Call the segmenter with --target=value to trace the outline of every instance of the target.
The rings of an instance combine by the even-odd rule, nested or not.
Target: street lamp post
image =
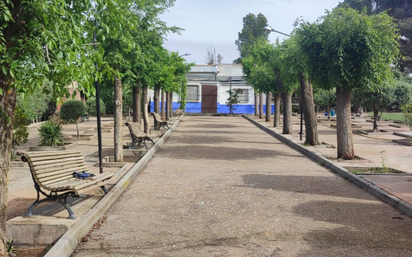
[[[103,168],[102,161],[103,163],[102,154],[102,143],[101,122],[100,101],[100,90],[99,81],[97,78],[95,83],[96,93],[96,112],[97,120],[98,140],[98,145],[99,165],[99,172],[103,174]],[[106,10],[106,8],[103,8],[97,12],[95,18],[94,16],[94,21],[95,29],[93,33],[93,40],[94,50],[97,51],[96,32],[98,24],[97,23],[97,15],[102,11]],[[97,72],[98,68],[97,64],[95,61],[94,64]]]
[[[303,118],[302,120],[303,114],[303,107],[302,100],[303,94],[302,96],[302,91],[301,89],[300,102],[300,133],[299,131],[300,137],[300,141],[302,141],[303,129]],[[270,31],[271,32],[275,32],[285,36],[290,37],[290,35],[273,29],[271,26],[267,26],[263,29]]]

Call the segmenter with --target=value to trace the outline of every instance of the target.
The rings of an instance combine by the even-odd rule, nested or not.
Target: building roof
[[[218,76],[227,77],[241,77],[243,76],[243,72],[242,65],[238,64],[219,64],[217,65],[220,72],[219,72]]]
[[[197,66],[192,66],[191,69],[190,73],[219,73],[219,70],[217,66],[213,65],[195,65]]]

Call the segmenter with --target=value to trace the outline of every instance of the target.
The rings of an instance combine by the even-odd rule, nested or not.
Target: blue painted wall
[[[233,111],[234,113],[241,114],[253,114],[254,112],[254,105],[244,104],[246,105],[238,105]],[[186,104],[186,108],[185,112],[188,113],[201,113],[201,102],[193,103],[194,102],[190,102]],[[217,103],[217,112],[220,113],[230,113],[229,107],[224,104]],[[173,102],[173,110],[175,110],[179,109],[180,105],[179,103],[175,102]],[[153,102],[151,102],[151,112],[153,112],[154,111]],[[274,111],[274,105],[272,105],[272,114]],[[266,109],[266,105],[264,105],[264,110]]]

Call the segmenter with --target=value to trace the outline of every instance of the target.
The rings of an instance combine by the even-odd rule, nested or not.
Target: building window
[[[187,87],[187,91],[186,102],[198,102],[199,100],[199,87],[196,85],[188,85]]]
[[[248,103],[249,101],[249,90],[247,89],[241,89],[242,92],[238,95],[239,104],[240,103]]]

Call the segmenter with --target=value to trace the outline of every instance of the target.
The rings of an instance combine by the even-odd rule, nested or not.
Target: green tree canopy
[[[338,158],[350,159],[354,158],[353,140],[351,130],[350,110],[351,106],[350,101],[351,90],[355,89],[359,92],[375,91],[380,85],[393,84],[393,74],[391,68],[399,56],[398,32],[392,18],[385,13],[369,16],[365,12],[360,13],[354,9],[336,8],[315,22],[311,23],[302,21],[297,23],[298,27],[296,31],[302,51],[308,70],[309,78],[315,85],[327,90],[336,87],[337,97],[337,126],[338,148]]]
[[[238,33],[238,39],[234,42],[237,46],[240,53],[240,58],[234,61],[236,63],[241,63],[242,58],[244,58],[248,55],[249,49],[254,43],[262,39],[268,39],[269,32],[263,28],[268,26],[266,17],[260,13],[257,15],[250,13],[243,18],[243,26],[242,31]]]
[[[394,22],[397,24],[400,31],[401,36],[398,41],[401,47],[400,48],[403,58],[399,62],[400,67],[401,71],[407,74],[412,73],[412,5],[412,1],[396,0],[345,0],[337,6],[339,7],[349,7],[359,11],[362,11],[365,7],[368,14],[372,15],[374,14],[378,14],[383,12],[387,12],[390,16],[394,18]]]
[[[265,93],[270,92],[277,93],[276,86],[276,80],[274,71],[278,55],[276,51],[275,46],[271,44],[266,40],[262,39],[249,46],[249,52],[248,56],[243,59],[242,64],[243,72],[248,84],[252,86],[256,91]]]

